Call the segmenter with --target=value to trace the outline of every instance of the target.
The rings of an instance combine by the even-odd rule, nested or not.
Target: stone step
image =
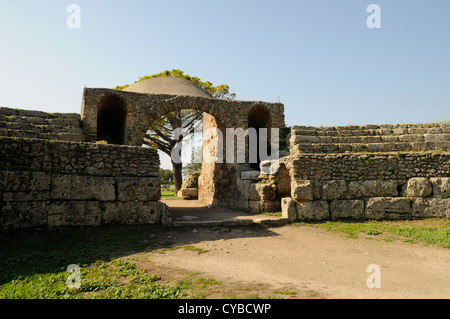
[[[291,135],[294,136],[368,136],[391,135],[418,134],[433,134],[450,133],[450,123],[429,123],[427,124],[406,124],[384,125],[349,126],[333,127],[317,127],[297,126],[293,126],[291,130]]]
[[[6,122],[0,122],[0,128],[8,130],[21,131],[33,132],[42,133],[66,133],[81,134],[83,133],[82,129],[78,126],[71,127],[71,126],[48,125],[40,124],[28,123]]]
[[[373,143],[385,143],[408,142],[439,142],[450,141],[450,134],[446,133],[442,133],[440,134],[411,134],[397,135],[375,136],[309,136],[303,135],[292,136],[290,140],[290,144],[313,143],[366,143],[364,144]]]
[[[55,116],[53,113],[43,112],[44,111],[26,110],[16,108],[0,107],[0,115],[7,116],[7,117],[12,116],[32,117],[36,117],[44,119],[49,118],[54,118]]]
[[[10,129],[0,128],[0,136],[10,137],[25,138],[36,139],[55,140],[76,141],[81,142],[85,141],[85,136],[81,133],[73,133],[69,132],[65,133],[60,132],[58,133],[54,132],[50,133],[39,132],[28,130],[14,130]]]
[[[213,220],[189,221],[179,221],[175,220],[171,223],[173,227],[223,227],[242,226],[246,226],[254,224],[259,225],[266,227],[278,227],[283,226],[288,224],[288,219],[279,217],[265,218],[246,218],[242,217],[242,218],[231,219]]]
[[[293,145],[293,154],[298,153],[331,153],[354,152],[386,152],[409,151],[422,151],[427,150],[446,151],[450,151],[450,141],[439,141],[437,142],[407,142],[385,143],[302,143]]]
[[[28,122],[33,121],[38,122],[40,118],[40,120],[50,120],[54,119],[67,120],[80,120],[80,115],[77,113],[51,113],[40,111],[30,110],[26,110],[14,108],[0,107],[0,121],[10,120],[11,118],[15,121],[23,121]]]

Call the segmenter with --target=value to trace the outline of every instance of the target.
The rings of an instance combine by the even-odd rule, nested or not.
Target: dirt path
[[[256,226],[211,228],[206,227],[173,229],[163,235],[174,241],[174,245],[190,245],[208,251],[203,253],[181,249],[166,251],[163,255],[156,252],[145,253],[146,259],[151,261],[152,267],[179,269],[191,272],[200,272],[206,276],[216,279],[235,287],[263,285],[267,291],[286,290],[298,292],[293,298],[325,297],[331,298],[450,298],[450,250],[442,248],[398,241],[388,242],[377,239],[360,238],[356,239],[348,238],[344,235],[308,226],[287,225],[282,227],[264,228]],[[368,289],[366,281],[369,275],[366,268],[371,264],[379,265],[381,273],[381,288]]]

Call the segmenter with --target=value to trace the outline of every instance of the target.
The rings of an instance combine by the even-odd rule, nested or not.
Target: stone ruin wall
[[[277,189],[279,184],[291,184],[290,195],[283,195],[281,206],[284,216],[292,220],[377,219],[396,219],[442,217],[450,218],[450,123],[440,124],[391,125],[348,126],[340,127],[308,127],[294,126],[291,130],[290,145],[291,155],[280,159],[280,164],[289,171],[289,176],[265,175],[254,174],[251,186],[248,207],[261,211],[271,207],[278,209]],[[243,179],[248,179],[248,174]]]
[[[128,108],[126,139],[131,145],[107,145],[94,143],[97,104],[103,96],[114,91],[106,89],[85,90],[83,102],[84,121],[76,114],[51,113],[0,108],[0,229],[71,226],[94,226],[112,224],[171,224],[169,209],[160,202],[159,157],[153,149],[138,147],[147,123],[142,118],[154,118],[182,106],[195,107],[205,112],[205,127],[240,127],[246,129],[248,110],[255,105],[262,104],[269,109],[273,118],[270,127],[283,127],[283,104],[237,101],[227,102],[194,97],[152,96],[129,93],[117,93],[133,108]],[[279,211],[290,220],[375,219],[394,219],[440,217],[450,218],[450,124],[436,124],[343,126],[339,127],[318,127],[292,126],[289,142],[289,154],[280,159],[280,168],[276,174],[268,175],[252,169],[249,164],[213,164],[205,167],[199,180],[202,199],[213,204],[235,207],[255,212],[268,211]],[[232,106],[235,114],[223,111]]]
[[[95,226],[111,224],[153,224],[157,223],[170,224],[170,215],[166,206],[160,202],[159,158],[155,150],[140,147],[84,143],[78,115],[56,114],[34,111],[28,111],[0,108],[1,119],[3,127],[14,126],[17,131],[11,133],[16,137],[0,136],[0,230],[27,228],[51,228],[63,226]],[[47,133],[56,130],[60,123],[65,129],[77,131],[78,141],[65,141],[66,136],[62,135],[60,140],[54,140],[55,136]],[[38,132],[27,132],[29,128],[41,125]],[[19,137],[22,132],[27,137]]]

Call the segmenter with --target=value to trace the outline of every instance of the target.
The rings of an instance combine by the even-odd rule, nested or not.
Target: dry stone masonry
[[[83,92],[81,115],[0,108],[0,229],[5,230],[25,228],[51,228],[65,226],[97,226],[111,224],[172,224],[169,209],[160,202],[161,192],[159,173],[160,160],[156,151],[142,146],[147,129],[152,122],[169,112],[184,109],[192,109],[204,112],[203,129],[217,128],[224,132],[228,128],[284,128],[284,106],[279,103],[219,100],[195,92],[187,95],[150,93],[86,88]],[[211,205],[221,205],[256,212],[280,212],[289,221],[392,219],[450,217],[450,123],[411,124],[328,127],[293,126],[288,137],[280,142],[286,147],[279,160],[250,163],[247,151],[245,163],[203,163],[201,173],[186,180],[181,196],[197,198]],[[209,149],[213,155],[225,154],[214,137],[204,137],[202,149]],[[272,163],[279,168],[270,174],[265,173]],[[183,84],[184,92],[190,92],[187,84]],[[222,146],[227,144],[225,135]],[[248,151],[248,137],[245,142]]]
[[[108,224],[130,224],[171,223],[167,207],[160,202],[159,158],[155,150],[140,147],[102,144],[45,139],[49,135],[40,135],[33,137],[0,137],[0,202],[1,208],[0,223],[3,229],[11,229],[37,227],[41,228],[67,226],[96,226]],[[1,108],[0,113],[9,121],[12,117],[12,113],[24,123],[32,116],[38,124],[37,118],[45,119],[52,115],[43,112],[23,111]],[[66,117],[72,121],[75,117],[71,115]],[[61,120],[65,115],[54,116]],[[78,129],[82,131],[78,120]],[[75,128],[75,122],[71,122]]]
[[[416,125],[378,125],[313,128],[296,126],[292,127],[290,142],[292,156],[280,158],[280,163],[289,169],[291,181],[291,201],[286,201],[283,206],[283,215],[290,216],[295,205],[298,220],[375,219],[400,219],[437,217],[450,218],[450,124],[418,124]],[[266,175],[266,180],[270,181],[271,177]]]

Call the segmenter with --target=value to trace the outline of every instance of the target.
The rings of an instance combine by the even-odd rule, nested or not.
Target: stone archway
[[[274,103],[247,101],[221,100],[204,97],[182,95],[152,94],[119,91],[108,89],[84,89],[82,107],[83,129],[89,142],[95,141],[99,130],[97,118],[100,114],[98,111],[105,96],[112,95],[116,96],[123,101],[127,111],[125,129],[125,139],[124,144],[129,145],[142,146],[146,132],[152,122],[168,112],[184,109],[194,109],[209,114],[213,120],[210,124],[224,132],[226,128],[241,128],[245,131],[248,127],[267,128],[279,128],[284,126],[284,106],[280,103]],[[202,185],[208,185],[208,190],[203,189],[202,199],[212,204],[240,207],[240,203],[246,202],[245,196],[247,196],[237,185],[242,171],[248,170],[250,163],[224,163],[212,163],[203,173],[203,177],[200,178]],[[223,145],[226,145],[225,134],[223,134]]]

